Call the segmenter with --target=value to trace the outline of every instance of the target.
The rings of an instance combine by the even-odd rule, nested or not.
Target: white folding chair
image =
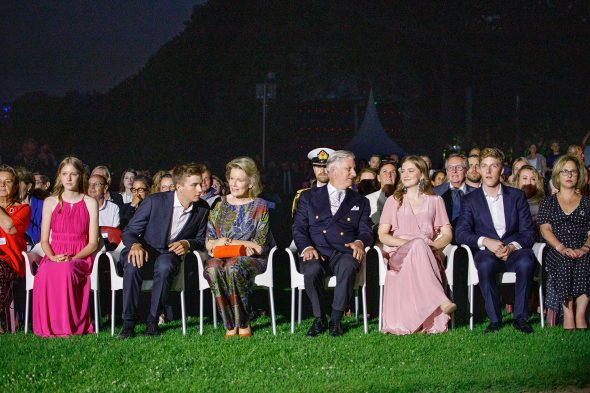
[[[291,287],[291,333],[294,333],[295,319],[295,293],[297,290],[298,296],[298,324],[301,324],[302,312],[302,293],[305,288],[304,281],[304,276],[298,271],[294,255],[297,255],[297,250],[293,241],[289,247],[285,249],[290,259]],[[366,256],[360,265],[360,269],[356,276],[354,285],[355,295],[355,319],[358,324],[358,312],[359,308],[358,289],[361,288],[362,303],[363,309],[363,317],[364,333],[368,334],[367,306],[366,302]],[[333,289],[336,285],[336,276],[330,276],[325,279],[325,286]],[[371,248],[366,246],[365,253]]]
[[[378,325],[379,331],[381,331],[382,325],[383,299],[385,280],[387,269],[383,255],[383,251],[377,246],[373,246],[378,255],[379,275],[380,296],[379,299],[379,316]],[[453,277],[454,255],[459,246],[449,244],[443,249],[447,262],[447,266],[445,273],[450,290],[450,297],[453,301]],[[454,327],[454,316],[451,320],[452,327]]]
[[[470,310],[470,330],[473,330],[474,320],[474,287],[479,284],[479,279],[472,252],[470,248],[466,245],[461,245],[467,252],[469,265],[468,270],[468,298]],[[503,272],[499,274],[501,284],[515,284],[516,280],[516,274],[513,272]],[[538,262],[542,267],[542,260],[543,250],[545,246],[545,243],[535,243],[533,246],[533,251]],[[544,308],[543,304],[544,302],[542,292],[542,284],[539,280],[539,293],[541,308],[541,326],[544,327],[544,321],[543,316]]]
[[[125,248],[122,241],[113,252],[105,252],[105,253],[109,260],[110,267],[111,289],[111,335],[114,336],[115,330],[115,317],[116,313],[115,308],[115,294],[117,290],[123,290],[123,277],[118,275],[116,268],[116,263],[118,263],[120,259],[120,253]],[[185,289],[184,268],[184,257],[182,259],[175,277],[169,290],[179,292],[181,301],[182,330],[184,335],[186,335],[186,314],[184,290]],[[153,284],[153,280],[143,280],[141,290],[144,291],[151,291]]]
[[[272,331],[275,336],[276,334],[276,315],[275,311],[273,287],[274,287],[273,270],[273,260],[277,247],[275,246],[270,251],[267,262],[267,267],[265,271],[255,277],[255,285],[262,287],[267,287],[269,291],[269,297],[271,312]],[[203,319],[204,309],[203,305],[204,297],[204,290],[210,288],[208,281],[204,277],[204,266],[203,259],[198,251],[193,251],[197,259],[197,267],[199,291],[199,314],[200,324],[199,329],[201,336],[203,333]],[[217,328],[217,313],[215,299],[212,293],[212,310],[214,327]]]
[[[28,325],[30,301],[30,292],[34,286],[34,281],[35,277],[32,272],[31,263],[38,263],[45,255],[44,251],[42,250],[41,243],[37,243],[30,252],[22,252],[25,262],[25,278],[26,292],[25,315],[25,320],[24,333],[28,334]],[[97,249],[93,254],[94,263],[90,277],[90,289],[93,293],[94,299],[94,316],[96,331],[97,335],[99,332],[100,319],[99,308],[99,298],[98,294],[99,290],[98,281],[98,260],[104,249],[102,241],[99,241]]]

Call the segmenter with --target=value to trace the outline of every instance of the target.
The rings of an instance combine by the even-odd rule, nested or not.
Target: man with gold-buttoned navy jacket
[[[324,332],[326,328],[324,300],[325,296],[324,281],[325,277],[335,275],[337,283],[334,293],[329,328],[331,336],[342,336],[341,318],[352,294],[355,277],[365,256],[364,247],[372,244],[373,238],[369,215],[370,207],[366,198],[350,188],[356,176],[354,157],[353,153],[346,151],[336,151],[328,158],[327,167],[329,181],[326,186],[311,189],[301,194],[293,224],[293,236],[301,262],[301,271],[304,276],[306,292],[311,302],[315,319],[306,335],[314,337]]]

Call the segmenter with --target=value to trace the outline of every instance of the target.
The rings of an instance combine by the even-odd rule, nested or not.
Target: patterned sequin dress
[[[547,287],[546,304],[547,308],[558,313],[569,297],[575,299],[583,294],[590,295],[590,252],[578,259],[567,258],[550,246],[545,260],[547,272]],[[590,228],[590,198],[582,196],[578,206],[571,214],[566,214],[561,208],[555,195],[542,200],[539,210],[537,221],[539,225],[547,223],[551,225],[553,233],[564,246],[573,249],[581,248],[587,239]]]
[[[248,296],[254,281],[254,277],[266,270],[266,257],[269,247],[269,218],[267,205],[265,201],[259,198],[250,203],[242,205],[231,205],[227,201],[223,196],[210,212],[207,233],[207,241],[225,237],[237,240],[252,241],[262,247],[262,255],[255,257],[246,256],[223,259],[211,258],[207,261],[204,276],[207,280],[215,297],[217,306],[226,329],[232,329],[236,327],[246,328],[249,323],[249,311]]]

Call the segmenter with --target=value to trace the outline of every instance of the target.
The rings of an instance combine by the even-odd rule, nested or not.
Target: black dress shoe
[[[157,322],[153,321],[148,321],[147,324],[146,329],[144,333],[145,336],[159,336],[160,334]]]
[[[135,336],[135,333],[134,326],[128,325],[124,325],[119,334],[117,337],[119,339],[126,339],[131,338]]]
[[[484,334],[493,333],[499,331],[500,327],[500,324],[498,323],[490,323],[486,328],[484,331]]]
[[[313,322],[307,333],[307,336],[311,337],[315,337],[319,335],[325,331],[326,329],[326,323],[325,319],[320,317],[316,317]]]
[[[516,319],[513,323],[513,327],[518,330],[526,334],[530,334],[535,332],[533,330],[526,320],[522,319]]]
[[[335,337],[342,336],[343,334],[343,330],[340,322],[336,322],[330,321],[329,324],[329,332],[331,336]]]

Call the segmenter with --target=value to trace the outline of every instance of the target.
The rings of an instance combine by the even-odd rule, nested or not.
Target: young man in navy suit
[[[311,189],[301,194],[293,224],[293,236],[301,262],[301,270],[304,277],[306,292],[311,302],[315,319],[307,334],[313,338],[326,330],[324,302],[325,295],[324,280],[326,276],[335,275],[337,280],[329,325],[329,331],[332,336],[339,336],[343,334],[341,320],[346,306],[351,297],[356,275],[365,256],[364,247],[372,245],[373,239],[369,215],[370,207],[367,199],[350,188],[356,176],[354,155],[347,151],[336,151],[328,158],[327,167],[329,181],[326,186]]]
[[[173,169],[173,177],[176,187],[176,191],[156,193],[148,196],[140,205],[122,234],[122,239],[125,247],[121,254],[121,260],[124,266],[123,289],[123,327],[118,337],[125,339],[134,336],[135,314],[138,305],[143,280],[153,269],[153,283],[150,308],[145,335],[158,336],[157,317],[165,304],[169,289],[183,256],[191,251],[204,249],[205,236],[209,210],[209,205],[200,198],[202,191],[202,166],[197,164],[180,164]]]
[[[502,185],[500,179],[503,169],[504,156],[500,150],[495,148],[486,148],[480,152],[480,170],[482,178],[482,187],[466,195],[463,199],[456,230],[456,239],[458,243],[467,245],[475,250],[474,260],[478,273],[480,287],[485,303],[486,312],[490,321],[484,333],[496,332],[500,327],[502,319],[495,276],[500,272],[516,272],[514,320],[513,327],[525,333],[534,333],[528,322],[527,302],[530,292],[535,264],[531,248],[534,242],[534,229],[529,207],[523,192],[515,188]]]

